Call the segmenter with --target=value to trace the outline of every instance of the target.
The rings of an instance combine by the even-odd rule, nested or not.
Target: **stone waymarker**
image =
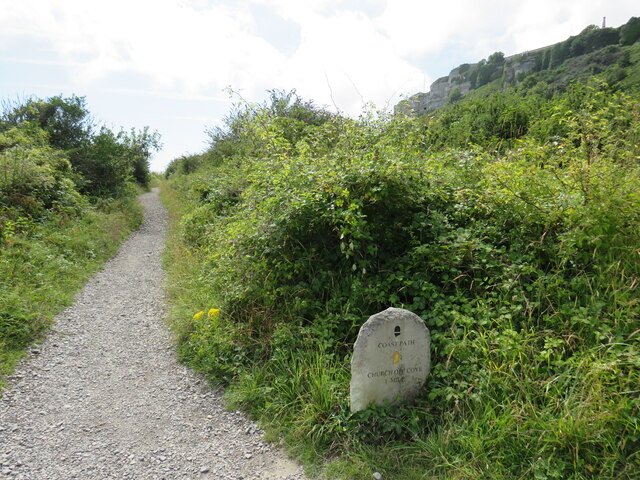
[[[415,398],[424,384],[430,370],[430,332],[420,317],[407,310],[395,308],[388,309],[370,317],[361,327],[355,344],[351,365],[352,376],[350,386],[351,410],[355,412],[364,409],[371,403],[379,405],[409,402]]]

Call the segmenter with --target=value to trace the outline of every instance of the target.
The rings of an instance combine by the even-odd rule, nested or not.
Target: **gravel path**
[[[219,393],[210,389],[204,381],[176,361],[170,334],[163,320],[164,311],[162,286],[165,278],[161,265],[160,255],[164,245],[167,216],[155,190],[140,197],[145,210],[145,223],[123,245],[119,253],[89,282],[78,296],[75,304],[58,316],[54,330],[42,344],[33,348],[28,361],[23,362],[9,380],[9,386],[0,399],[0,478],[37,480],[74,479],[303,479],[302,470],[263,440],[261,431],[240,413],[225,411]]]

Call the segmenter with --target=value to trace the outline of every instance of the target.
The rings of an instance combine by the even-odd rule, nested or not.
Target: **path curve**
[[[0,398],[0,478],[38,480],[143,479],[302,479],[301,469],[263,441],[261,430],[240,413],[225,411],[219,394],[209,388],[202,379],[177,362],[170,334],[164,322],[163,283],[165,279],[160,256],[163,249],[168,221],[166,211],[159,201],[158,190],[140,196],[145,212],[145,220],[141,228],[124,243],[119,252],[83,289],[72,306],[58,316],[52,332],[42,344],[32,349],[28,361],[23,362],[9,379],[9,385]]]

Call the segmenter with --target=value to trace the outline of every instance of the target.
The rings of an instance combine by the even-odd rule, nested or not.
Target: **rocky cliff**
[[[429,92],[416,94],[403,100],[393,108],[396,114],[421,115],[434,110],[448,103],[453,103],[471,91],[489,83],[494,82],[503,88],[514,86],[536,72],[556,72],[562,66],[566,71],[564,82],[568,78],[578,78],[582,70],[588,71],[590,75],[605,68],[618,58],[621,47],[631,45],[640,40],[640,18],[632,17],[626,24],[616,28],[600,28],[594,25],[587,26],[580,34],[553,45],[507,57],[500,52],[494,53],[485,60],[472,64],[464,64],[452,70],[449,75],[438,79],[431,86]]]
[[[528,74],[539,69],[542,63],[544,54],[548,47],[504,58],[499,51],[488,59],[474,64],[464,64],[451,70],[448,76],[442,77],[431,84],[429,92],[415,94],[397,104],[394,108],[395,114],[421,115],[437,109],[450,101],[452,102],[490,81],[501,78],[503,86],[514,85]]]

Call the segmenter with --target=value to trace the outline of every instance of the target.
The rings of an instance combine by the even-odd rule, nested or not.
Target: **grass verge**
[[[51,325],[56,314],[73,302],[75,295],[84,284],[117,250],[122,241],[142,222],[142,208],[134,197],[100,203],[100,207],[87,209],[81,216],[73,218],[56,216],[42,222],[25,224],[21,230],[7,237],[0,249],[0,391],[5,387],[5,380],[33,342],[39,340]]]

